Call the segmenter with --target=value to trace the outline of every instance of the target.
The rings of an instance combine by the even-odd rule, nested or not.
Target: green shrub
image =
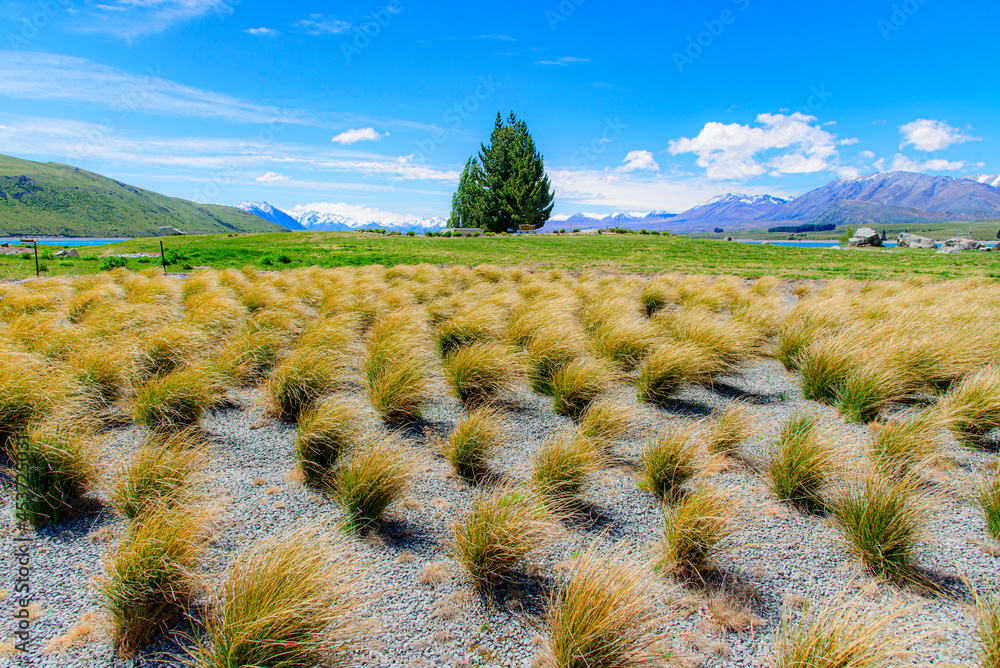
[[[97,479],[97,463],[84,435],[61,428],[46,426],[33,429],[23,438],[11,454],[17,470],[16,512],[34,526],[39,527],[59,523],[75,515],[83,505],[85,495],[90,491]]]

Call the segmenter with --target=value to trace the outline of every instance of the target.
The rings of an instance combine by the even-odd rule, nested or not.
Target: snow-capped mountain
[[[551,217],[545,229],[578,228],[582,229],[604,227],[641,227],[645,226],[652,229],[651,225],[673,217],[675,214],[659,211],[642,212],[638,211],[630,211],[608,214],[589,213],[585,212],[573,214],[558,214]]]
[[[978,183],[989,185],[996,188],[1000,188],[1000,175],[977,174],[975,175],[967,176],[966,179],[974,181]]]
[[[294,218],[283,211],[274,207],[266,202],[252,202],[246,201],[234,207],[291,230],[301,230],[305,228]]]
[[[719,227],[725,230],[748,229],[759,226],[748,223],[766,215],[778,207],[787,203],[791,200],[769,195],[751,195],[730,193],[717,196],[670,219],[664,229],[677,232],[707,231]]]

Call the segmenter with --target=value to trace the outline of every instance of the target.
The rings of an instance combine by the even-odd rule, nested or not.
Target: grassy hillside
[[[679,236],[607,235],[540,235],[482,238],[430,238],[351,233],[299,232],[279,235],[259,234],[230,237],[223,235],[175,237],[166,240],[171,272],[186,271],[198,266],[221,268],[249,266],[263,271],[312,265],[324,267],[403,264],[468,265],[490,264],[576,271],[607,270],[645,273],[678,271],[688,273],[729,274],[756,276],[768,274],[793,278],[821,278],[844,277],[859,279],[905,278],[919,274],[935,279],[982,275],[1000,278],[1000,253],[967,253],[949,256],[916,249],[839,249],[793,248],[698,240]],[[158,239],[137,239],[108,246],[81,248],[83,259],[43,259],[49,275],[97,272],[103,256],[115,253],[159,252]],[[0,255],[0,278],[23,278],[34,274],[34,259]],[[159,258],[128,259],[128,266],[134,270],[158,266]]]
[[[160,226],[173,226],[191,233],[276,232],[284,229],[248,213],[229,207],[213,205],[202,205],[141,189],[74,167],[53,163],[38,163],[0,155],[0,235],[121,236],[154,236]]]

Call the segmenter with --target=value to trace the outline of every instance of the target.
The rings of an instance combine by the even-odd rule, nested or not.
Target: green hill
[[[0,236],[41,235],[104,237],[126,236],[130,237],[155,236],[160,226],[171,226],[190,233],[274,232],[286,231],[281,227],[235,208],[216,205],[203,205],[137,188],[78,168],[55,163],[39,163],[0,155]]]

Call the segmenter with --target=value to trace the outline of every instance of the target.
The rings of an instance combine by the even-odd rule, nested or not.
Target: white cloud
[[[13,98],[64,102],[69,104],[96,103],[109,107],[114,116],[108,122],[121,120],[136,112],[159,115],[172,115],[222,119],[240,123],[266,124],[276,122],[299,125],[308,121],[294,113],[274,107],[246,101],[226,95],[179,84],[165,78],[166,74],[151,68],[143,76],[81,58],[45,53],[0,51],[0,95]]]
[[[917,150],[929,152],[942,150],[950,146],[971,141],[978,141],[982,138],[972,136],[959,129],[950,126],[944,121],[928,119],[917,119],[898,128],[903,138],[900,149],[912,144]]]
[[[371,127],[363,127],[365,128],[351,129],[343,132],[332,138],[332,142],[346,145],[364,141],[379,141],[389,136],[388,132],[380,134]]]
[[[653,155],[650,151],[642,150],[635,150],[629,152],[623,161],[623,165],[618,167],[615,171],[622,172],[631,172],[637,170],[644,170],[659,171],[659,166],[655,161]]]
[[[209,14],[220,16],[233,14],[233,0],[107,0],[103,3],[89,5],[85,11],[72,10],[74,14],[80,18],[80,23],[73,27],[75,32],[88,33],[109,34],[130,42],[141,36],[162,32],[179,23],[197,19]]]
[[[264,27],[260,27],[258,28],[254,28],[246,29],[244,32],[251,35],[258,36],[263,36],[267,37],[276,36],[282,34],[278,31],[270,28]]]
[[[590,62],[590,59],[577,57],[564,56],[554,60],[543,60],[534,62],[537,65],[547,65],[566,66],[570,64],[581,63],[586,63]]]
[[[862,150],[858,155],[862,158],[866,160],[873,160],[875,157],[875,153],[870,150]]]
[[[271,183],[288,181],[290,177],[270,171],[260,176],[256,177],[255,181],[265,183]]]
[[[350,30],[351,26],[350,22],[337,19],[320,14],[311,14],[309,19],[303,19],[295,23],[295,27],[309,35],[316,36],[336,34],[341,34]]]
[[[815,124],[815,117],[796,112],[790,115],[762,113],[756,117],[757,127],[732,123],[708,122],[696,137],[671,140],[668,148],[672,155],[693,153],[697,155],[696,164],[705,170],[709,179],[724,180],[745,180],[768,173],[774,176],[799,173],[813,173],[828,170],[837,171],[839,158],[836,136]]]
[[[921,163],[901,154],[897,154],[894,158],[891,169],[891,171],[923,172],[926,171],[957,171],[962,169],[968,164],[964,161],[959,161],[953,162],[943,159],[932,159]]]
[[[478,40],[487,40],[502,41],[513,42],[518,40],[508,35],[504,34],[485,34],[483,35],[479,35],[472,38]]]

